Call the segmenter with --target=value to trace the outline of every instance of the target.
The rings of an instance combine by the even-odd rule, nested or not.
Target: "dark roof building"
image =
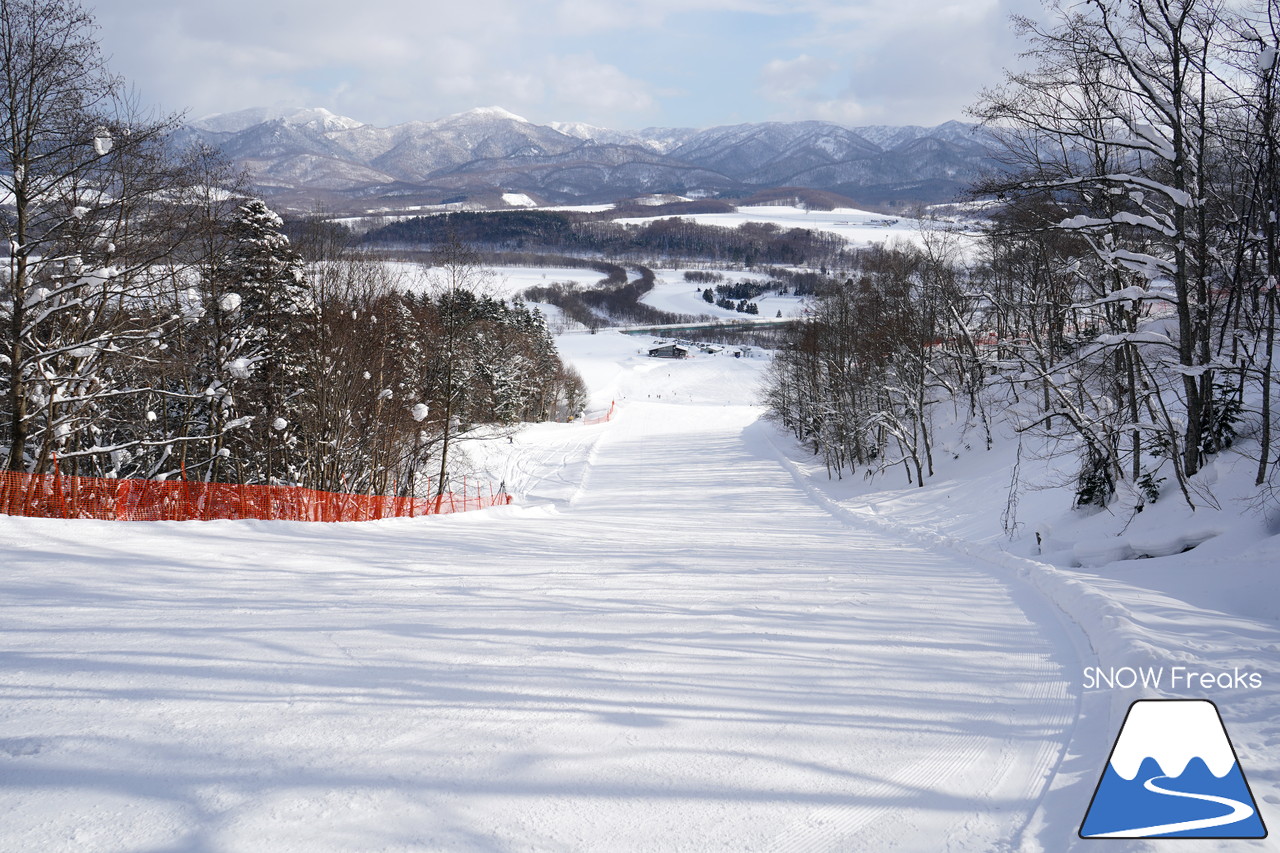
[[[650,357],[661,358],[675,358],[679,359],[688,358],[690,354],[690,350],[686,347],[673,343],[656,347],[649,349],[648,354]]]

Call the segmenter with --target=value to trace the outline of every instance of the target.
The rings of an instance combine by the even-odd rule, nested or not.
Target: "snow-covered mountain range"
[[[249,170],[260,190],[286,206],[322,202],[333,207],[424,204],[471,199],[482,201],[507,192],[524,193],[543,203],[606,202],[648,193],[695,195],[748,194],[767,187],[794,186],[838,192],[872,206],[901,207],[916,203],[951,200],[992,158],[993,142],[977,127],[953,121],[936,127],[847,127],[819,121],[757,123],[711,128],[648,128],[637,131],[617,130],[576,123],[536,124],[496,106],[435,119],[380,128],[321,109],[252,109],[204,118],[185,127],[180,137],[212,145]]]

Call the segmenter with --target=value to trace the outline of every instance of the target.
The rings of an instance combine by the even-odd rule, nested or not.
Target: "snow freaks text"
[[[1167,689],[1174,690],[1260,689],[1263,684],[1262,674],[1237,668],[1227,671],[1200,670],[1184,666],[1158,667],[1154,666],[1136,667],[1125,666],[1121,667],[1086,667],[1083,672],[1084,690],[1109,689],[1131,689],[1137,687],[1155,690]]]

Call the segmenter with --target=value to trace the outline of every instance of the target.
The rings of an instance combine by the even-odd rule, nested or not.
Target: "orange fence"
[[[144,521],[172,520],[267,519],[302,521],[361,521],[459,512],[509,504],[512,497],[491,487],[477,488],[463,480],[461,493],[446,493],[438,497],[418,498],[334,493],[297,487],[77,477],[58,474],[37,475],[0,470],[0,513],[33,517]]]
[[[584,417],[580,422],[585,425],[593,425],[607,422],[612,420],[616,407],[616,401],[611,401],[610,407],[604,414]]]

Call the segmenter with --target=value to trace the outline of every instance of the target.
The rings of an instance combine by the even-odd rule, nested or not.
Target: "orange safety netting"
[[[172,520],[261,519],[304,521],[361,521],[459,512],[509,504],[512,498],[504,492],[469,486],[464,479],[461,493],[452,492],[429,498],[334,493],[297,487],[196,482],[98,478],[0,471],[0,513],[31,517],[145,521]]]
[[[585,417],[579,422],[585,425],[591,425],[603,423],[611,421],[615,412],[616,405],[616,401],[611,401],[610,407],[604,414]]]

